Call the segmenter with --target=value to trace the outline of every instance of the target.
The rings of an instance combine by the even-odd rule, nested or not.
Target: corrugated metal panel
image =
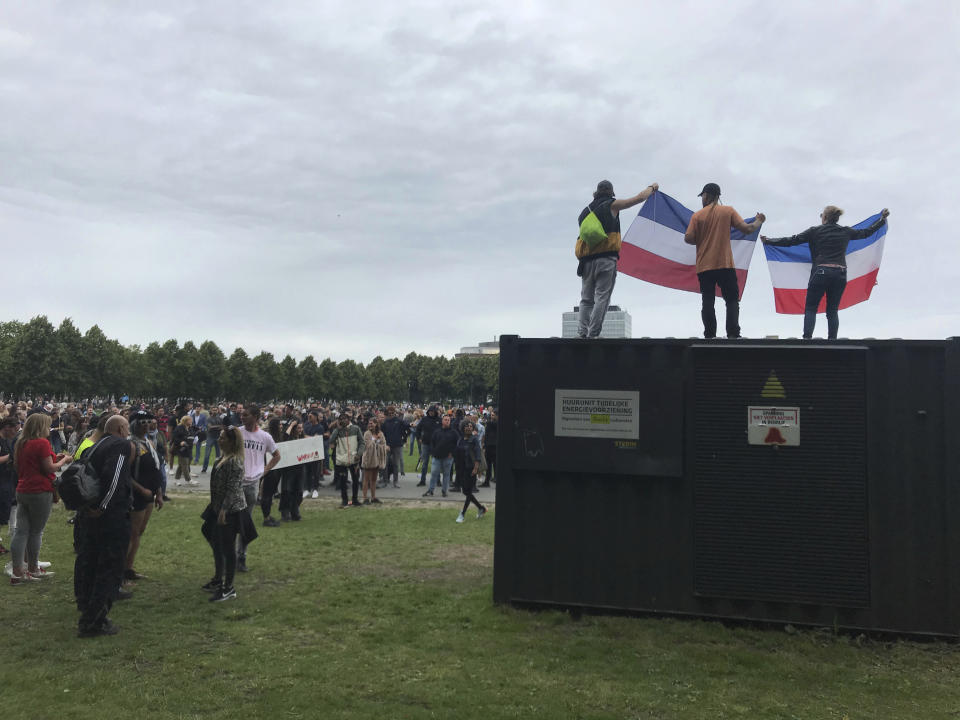
[[[776,348],[741,346],[697,346],[693,347],[695,593],[707,596],[858,607],[869,606],[866,444],[866,348]],[[750,405],[800,407],[800,447],[773,447],[750,445],[747,441],[747,409]],[[776,389],[780,383],[786,397],[764,397],[764,389]]]

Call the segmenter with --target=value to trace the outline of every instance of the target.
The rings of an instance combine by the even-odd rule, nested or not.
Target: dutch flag
[[[693,212],[665,193],[658,191],[646,200],[624,236],[618,266],[620,272],[662,286],[697,293],[701,292],[696,272],[696,247],[684,243],[684,235]],[[747,236],[731,228],[731,244],[739,287],[739,296],[742,298],[749,268],[759,231]],[[752,217],[744,220],[751,223]]]
[[[783,314],[804,314],[807,287],[812,267],[812,261],[809,244],[804,243],[796,246],[782,247],[765,244],[764,249],[774,290],[776,312]],[[888,225],[884,223],[875,233],[864,239],[850,241],[847,248],[847,284],[839,306],[842,309],[867,300],[876,284]],[[878,213],[853,226],[858,229],[867,228],[881,217]],[[825,312],[825,297],[818,308],[819,313]]]

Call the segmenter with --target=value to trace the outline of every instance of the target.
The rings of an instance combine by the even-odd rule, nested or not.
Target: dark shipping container
[[[817,342],[784,341],[610,340],[579,341],[501,337],[501,443],[498,452],[494,600],[500,602],[765,621],[957,638],[960,633],[957,554],[960,525],[960,439],[955,437],[960,416],[960,338],[937,341],[880,340]]]

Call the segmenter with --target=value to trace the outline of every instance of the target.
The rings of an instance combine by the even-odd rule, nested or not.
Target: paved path
[[[390,487],[377,489],[377,497],[386,502],[393,500],[420,500],[428,502],[448,503],[452,505],[462,505],[464,499],[461,493],[450,491],[447,498],[442,498],[439,486],[435,491],[435,497],[422,497],[426,487],[417,487],[420,477],[418,472],[415,476],[409,472],[404,476],[400,476],[399,488]],[[202,464],[196,464],[191,467],[192,474],[199,485],[177,485],[173,473],[168,473],[167,495],[186,494],[196,494],[209,495],[209,471],[202,473]],[[323,486],[318,490],[319,498],[340,498],[340,493],[332,488],[332,472],[323,478]],[[492,484],[490,488],[478,488],[477,497],[482,504],[494,503],[496,485]],[[302,502],[308,503],[313,499],[309,497]],[[426,481],[429,485],[429,473]],[[362,488],[358,496],[362,497]]]

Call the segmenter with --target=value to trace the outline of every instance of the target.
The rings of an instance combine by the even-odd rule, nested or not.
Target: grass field
[[[55,510],[47,529],[42,557],[53,562],[56,577],[26,587],[3,587],[3,658],[0,669],[4,718],[480,718],[960,718],[960,650],[953,645],[873,641],[810,631],[794,633],[685,620],[589,616],[577,621],[562,612],[532,612],[491,604],[493,516],[455,525],[456,506],[410,503],[342,511],[326,501],[306,501],[303,521],[265,530],[249,551],[250,572],[237,578],[238,599],[212,606],[199,588],[212,574],[212,557],[199,532],[202,499],[179,497],[152,518],[137,567],[150,577],[137,583],[134,599],[118,604],[111,615],[123,630],[114,638],[78,639],[72,597],[71,531],[62,508]]]

